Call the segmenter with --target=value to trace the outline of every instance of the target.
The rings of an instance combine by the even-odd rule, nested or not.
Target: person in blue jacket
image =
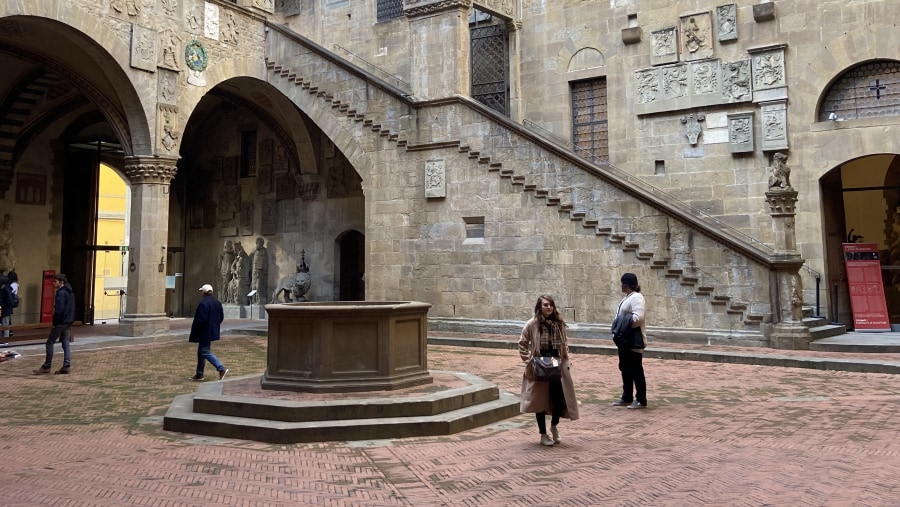
[[[222,305],[213,295],[213,287],[209,284],[205,284],[199,289],[202,298],[196,309],[189,337],[189,343],[198,343],[196,374],[189,379],[195,381],[202,381],[204,377],[204,368],[207,361],[217,370],[220,380],[224,379],[229,370],[225,368],[211,351],[211,342],[220,340],[220,326],[225,317]]]
[[[61,340],[64,356],[62,367],[53,373],[60,374],[70,374],[71,363],[70,340],[70,329],[75,319],[75,300],[72,287],[68,284],[66,274],[55,274],[53,283],[56,290],[51,330],[45,346],[45,360],[41,367],[32,372],[36,374],[48,374],[51,370],[54,351],[54,344],[57,339]]]

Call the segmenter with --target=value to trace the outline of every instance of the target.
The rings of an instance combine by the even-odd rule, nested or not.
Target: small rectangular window
[[[666,174],[665,160],[656,160],[655,163],[655,174],[658,175],[662,175]]]
[[[480,217],[464,217],[463,219],[465,223],[466,239],[484,239],[484,216]]]
[[[402,0],[377,0],[377,22],[382,22],[401,17],[403,13],[403,4]]]

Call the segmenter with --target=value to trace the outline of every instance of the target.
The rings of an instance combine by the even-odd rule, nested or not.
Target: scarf
[[[562,350],[562,338],[558,323],[555,321],[550,321],[545,319],[541,313],[538,317],[540,333],[540,350],[547,350],[551,349]]]

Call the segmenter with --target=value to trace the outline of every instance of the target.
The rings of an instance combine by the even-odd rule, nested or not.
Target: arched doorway
[[[882,267],[882,278],[891,324],[900,324],[900,154],[877,154],[848,161],[832,169],[820,179],[823,207],[822,211],[831,306],[829,310],[833,320],[851,327],[853,323],[842,249],[842,243],[873,243],[877,245]]]
[[[343,233],[337,240],[338,246],[337,250],[339,257],[335,264],[339,271],[336,275],[339,285],[339,301],[361,301],[365,300],[364,276],[365,272],[365,244],[363,234],[354,230]]]
[[[0,66],[5,70],[0,77],[0,137],[0,211],[11,216],[16,250],[20,252],[15,266],[20,282],[20,305],[16,312],[15,324],[35,323],[41,321],[43,294],[42,274],[48,270],[67,274],[76,296],[76,320],[93,323],[98,292],[95,283],[97,253],[103,249],[97,237],[101,162],[121,169],[125,157],[133,155],[132,142],[136,139],[140,145],[149,146],[149,130],[140,100],[125,72],[117,63],[128,51],[128,47],[115,41],[102,48],[87,33],[98,32],[100,25],[85,24],[83,32],[63,23],[39,16],[13,16],[3,18],[4,31],[0,36]],[[121,245],[115,245],[116,255],[121,258]]]

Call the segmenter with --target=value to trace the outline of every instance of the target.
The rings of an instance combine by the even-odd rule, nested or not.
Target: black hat
[[[634,286],[638,284],[637,276],[632,273],[625,273],[621,279],[621,283],[624,285]]]

